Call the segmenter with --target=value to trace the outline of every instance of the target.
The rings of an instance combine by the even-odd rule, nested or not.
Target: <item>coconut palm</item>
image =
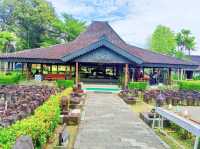
[[[182,50],[187,50],[189,55],[190,55],[192,49],[193,51],[195,47],[196,42],[195,44],[195,37],[193,36],[192,35],[190,30],[186,29],[182,29],[181,32],[177,33],[176,38],[177,43],[178,47],[178,49],[182,52],[184,51]]]

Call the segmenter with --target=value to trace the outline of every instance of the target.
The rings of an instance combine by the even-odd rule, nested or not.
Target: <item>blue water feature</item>
[[[100,88],[102,87],[96,88],[98,87],[94,88],[92,87],[88,87],[83,89],[87,91],[98,92],[111,93],[119,93],[120,92],[120,88]]]

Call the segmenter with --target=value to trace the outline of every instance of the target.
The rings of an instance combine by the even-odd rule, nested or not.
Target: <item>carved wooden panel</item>
[[[101,47],[101,48],[96,49],[91,52],[87,53],[88,54],[83,55],[73,61],[82,62],[86,62],[103,63],[130,63],[130,61],[120,55],[109,49],[105,47]]]

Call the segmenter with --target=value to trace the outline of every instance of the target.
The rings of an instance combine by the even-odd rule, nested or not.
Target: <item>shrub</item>
[[[0,73],[0,84],[13,84],[17,83],[24,78],[20,73],[13,72],[11,73],[6,74],[4,73]]]
[[[200,91],[200,81],[178,81],[179,89],[184,90],[193,90]]]
[[[68,95],[71,91],[71,89],[66,89],[61,93],[50,97],[43,105],[36,109],[34,115],[31,116],[27,118],[17,122],[14,124],[6,128],[0,128],[0,148],[6,149],[10,149],[13,145],[18,137],[22,135],[28,135],[32,138],[35,148],[42,148],[42,145],[46,143],[48,138],[52,135],[54,130],[58,124],[58,123],[60,119],[60,100],[62,95]]]
[[[200,80],[200,75],[196,76],[193,76],[193,80]]]
[[[72,80],[57,80],[56,82],[58,87],[60,88],[64,87],[65,88],[73,87],[74,85],[74,81]]]
[[[132,89],[145,90],[147,87],[147,82],[129,82],[128,85],[128,89]]]

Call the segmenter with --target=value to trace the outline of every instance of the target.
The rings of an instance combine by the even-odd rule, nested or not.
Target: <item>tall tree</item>
[[[69,15],[64,13],[62,16],[64,17],[61,19],[56,19],[52,21],[52,26],[49,30],[48,34],[44,35],[43,41],[41,45],[43,46],[47,46],[52,44],[53,43],[58,43],[60,41],[66,43],[75,39],[81,32],[85,30],[85,22],[81,21],[78,20]]]
[[[190,30],[186,29],[182,29],[181,32],[177,33],[176,38],[178,46],[178,49],[182,51],[185,50],[183,51],[188,51],[188,55],[190,55],[192,49],[193,51],[194,49],[196,44],[195,41],[195,37],[192,35]]]
[[[15,48],[15,45],[17,41],[17,38],[15,34],[13,33],[8,32],[4,31],[5,32],[0,32],[0,53],[3,52],[14,52]]]
[[[21,44],[20,45],[21,49],[26,49],[57,44],[62,42],[66,42],[70,41],[74,39],[84,30],[85,26],[85,22],[80,21],[66,14],[64,14],[62,19],[57,16],[53,7],[50,3],[45,0],[0,0],[0,31],[6,31],[15,33],[19,39]]]
[[[41,37],[45,32],[51,24],[51,22],[56,16],[54,10],[54,9],[51,5],[51,4],[44,0],[3,0],[3,1],[0,5],[3,5],[0,7],[10,8],[10,11],[1,11],[0,20],[3,20],[1,24],[1,26],[10,26],[6,28],[6,29],[12,32],[15,32],[21,39],[21,43],[23,43],[23,48],[30,48],[39,47],[41,41]],[[6,19],[4,18],[9,18],[5,16],[9,16],[13,20]],[[12,26],[12,28],[10,24],[14,24]],[[8,22],[13,22],[9,24]]]
[[[176,52],[176,41],[174,32],[168,27],[160,25],[158,25],[153,33],[151,40],[151,48],[152,50],[157,52],[160,53],[168,55],[174,56]]]

